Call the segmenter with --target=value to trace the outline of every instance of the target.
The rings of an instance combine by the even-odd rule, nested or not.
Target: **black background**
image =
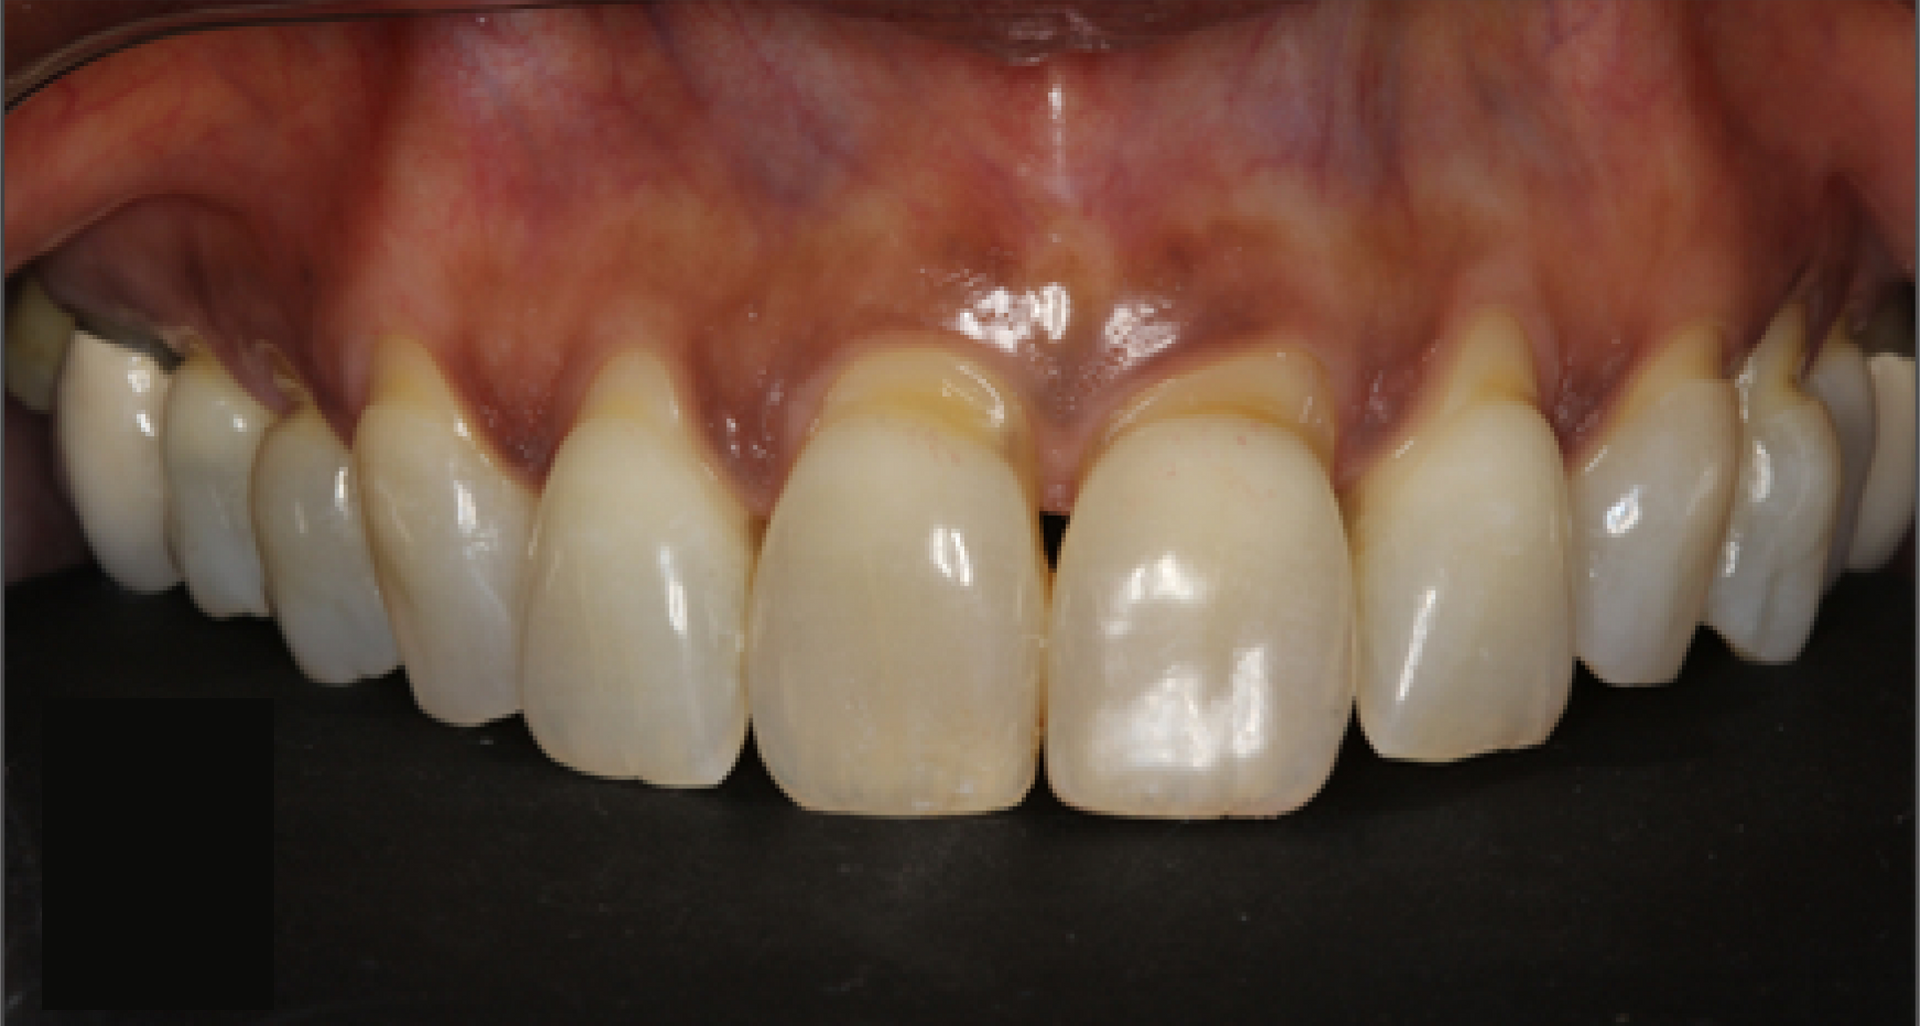
[[[751,754],[717,791],[673,792],[582,777],[547,762],[517,719],[473,730],[443,727],[416,711],[401,676],[341,689],[304,683],[268,622],[212,623],[181,592],[135,598],[85,569],[9,589],[6,598],[9,1021],[35,1021],[43,956],[48,986],[108,987],[113,958],[80,964],[60,927],[99,867],[143,865],[149,851],[210,851],[219,865],[192,900],[227,924],[224,953],[203,976],[244,1004],[265,993],[280,1012],[218,1017],[218,1021],[350,1022],[537,1021],[563,1010],[606,1010],[615,1020],[927,1021],[1144,1019],[1412,1022],[1912,1022],[1914,1015],[1914,594],[1907,576],[1850,578],[1832,595],[1803,659],[1787,668],[1743,665],[1704,630],[1674,687],[1609,690],[1581,672],[1564,723],[1543,748],[1440,768],[1381,762],[1352,732],[1328,788],[1303,811],[1271,822],[1179,823],[1101,819],[1064,810],[1041,785],[1012,813],[956,820],[882,821],[805,814],[786,802]],[[104,778],[141,782],[154,773],[155,750],[219,768],[206,798],[222,829],[187,795],[155,813],[151,843],[101,851],[73,834]],[[69,754],[100,733],[90,723],[151,722],[139,754]],[[86,788],[67,779],[95,758],[103,769]]]

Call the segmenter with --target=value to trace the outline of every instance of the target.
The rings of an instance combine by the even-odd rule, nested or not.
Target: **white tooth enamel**
[[[1843,482],[1823,575],[1823,590],[1830,589],[1846,569],[1847,557],[1855,531],[1871,458],[1875,448],[1876,418],[1873,383],[1866,359],[1858,347],[1837,328],[1822,348],[1807,375],[1806,390],[1826,408],[1832,422],[1840,449]]]
[[[55,413],[57,441],[73,505],[92,550],[102,569],[128,590],[144,593],[162,591],[181,581],[166,542],[166,484],[161,455],[162,420],[170,378],[152,357],[108,342],[84,331],[75,331],[61,374]]]
[[[358,486],[349,453],[316,409],[308,405],[269,428],[256,461],[252,491],[253,514],[273,613],[297,663],[309,678],[322,683],[341,684],[389,673],[398,665],[398,655],[375,578],[363,527]]]
[[[417,704],[431,716],[456,725],[474,725],[518,712],[519,606],[534,499],[483,444],[431,357],[415,343],[390,339],[376,356],[372,398],[357,427],[353,448],[373,566]]]
[[[167,534],[171,550],[196,604],[208,617],[268,616],[265,589],[249,505],[253,464],[260,441],[272,419],[271,413],[240,386],[210,352],[198,348],[175,372],[167,403],[162,448],[168,495]]]
[[[1731,383],[1717,377],[1719,347],[1715,335],[1702,331],[1678,339],[1657,355],[1632,385],[1601,446],[1570,478],[1576,652],[1598,678],[1612,684],[1651,684],[1672,681],[1678,674],[1705,603],[1730,510],[1738,464],[1740,431],[1737,398]]]
[[[604,369],[553,463],[540,504],[531,552],[521,684],[525,718],[536,740],[552,759],[586,772],[670,786],[716,785],[729,772],[744,742],[747,714],[741,669],[751,536],[746,511],[700,457],[665,368],[652,356],[629,352]]]
[[[46,413],[50,410],[62,362],[74,329],[73,318],[50,299],[36,278],[29,276],[21,283],[19,292],[7,313],[4,369],[9,392],[34,412]]]
[[[1331,770],[1352,711],[1352,585],[1345,531],[1321,458],[1292,425],[1228,412],[1180,415],[1143,424],[1120,435],[1099,459],[1080,491],[1061,550],[1049,637],[1045,762],[1051,788],[1066,805],[1104,813],[1176,817],[1269,816],[1297,809],[1318,791]]]
[[[1769,664],[1796,659],[1810,632],[1822,594],[1827,553],[1842,484],[1839,444],[1825,408],[1798,388],[1794,379],[1804,353],[1805,331],[1800,311],[1792,308],[1776,317],[1736,378],[1742,414],[1742,458],[1733,508],[1708,602],[1706,620],[1743,658]]]
[[[1915,364],[1911,358],[1884,352],[1870,358],[1869,369],[1875,393],[1876,443],[1866,478],[1860,512],[1849,555],[1849,568],[1858,571],[1877,570],[1893,557],[1913,523],[1915,504]]]
[[[1534,405],[1531,360],[1517,324],[1498,316],[1481,320],[1464,338],[1444,391],[1408,441],[1369,470],[1356,492],[1350,521],[1357,600],[1358,710],[1362,726],[1376,751],[1393,758],[1442,761],[1543,742],[1564,708],[1573,672],[1565,472],[1553,433]]]
[[[900,815],[985,811],[1015,805],[1031,785],[1038,747],[1040,666],[1045,596],[1035,506],[1014,461],[1024,452],[1018,411],[978,368],[934,352],[908,351],[867,358],[842,379],[825,405],[820,427],[799,455],[769,523],[750,601],[747,672],[754,736],[769,773],[798,804],[812,809]]]

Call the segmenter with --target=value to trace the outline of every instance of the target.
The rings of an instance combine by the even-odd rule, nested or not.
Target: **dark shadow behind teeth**
[[[182,592],[133,598],[88,569],[18,585],[7,593],[8,1021],[158,1021],[125,1015],[72,1020],[28,1010],[110,989],[128,1004],[157,965],[200,987],[195,1007],[274,1004],[278,1013],[193,1021],[331,1022],[520,1021],[566,1009],[681,1021],[1055,1021],[1181,1013],[1207,1022],[1289,1017],[1308,1021],[1911,1022],[1914,1011],[1914,600],[1908,574],[1846,578],[1828,601],[1804,658],[1789,667],[1750,667],[1702,632],[1677,686],[1609,690],[1582,673],[1564,722],[1544,747],[1441,768],[1384,763],[1352,731],[1328,788],[1302,812],[1267,822],[1186,823],[1100,819],[1062,808],[1041,784],[1011,813],[955,820],[893,821],[814,815],[789,805],[752,755],[715,791],[669,791],[578,776],[545,760],[517,718],[469,731],[444,727],[418,713],[399,675],[347,689],[304,683],[268,622],[209,622]],[[134,793],[196,759],[227,774],[164,796],[136,837],[79,803],[104,786]],[[132,894],[91,924],[83,895],[149,863],[166,867],[147,902]],[[148,725],[135,749],[78,752],[131,715]],[[219,946],[187,942],[196,920],[235,923]],[[124,943],[73,947],[91,929]],[[263,954],[209,959],[216,947]]]

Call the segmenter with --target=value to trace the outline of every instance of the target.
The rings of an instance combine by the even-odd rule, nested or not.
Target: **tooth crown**
[[[1743,455],[1717,577],[1709,593],[1707,620],[1738,653],[1757,662],[1785,662],[1795,658],[1809,636],[1822,592],[1828,547],[1842,487],[1841,455],[1831,420],[1819,403],[1799,390],[1796,381],[1805,350],[1804,314],[1791,307],[1777,316],[1734,380],[1740,399]]]
[[[670,378],[652,354],[629,351],[603,369],[549,475],[531,542],[520,681],[525,717],[538,743],[556,761],[598,775],[641,779],[664,786],[711,786],[729,773],[745,740],[747,713],[741,666],[751,545],[747,513],[698,454]]]
[[[169,486],[167,530],[170,547],[197,605],[210,617],[268,616],[265,582],[254,534],[250,491],[256,453],[271,420],[271,413],[233,380],[213,354],[203,348],[193,351],[174,375],[168,402],[162,455]]]
[[[1413,439],[1375,466],[1356,490],[1350,517],[1359,618],[1357,702],[1361,725],[1377,752],[1396,759],[1443,760],[1537,744],[1547,736],[1565,704],[1571,679],[1571,594],[1567,564],[1568,504],[1560,454],[1552,432],[1531,402],[1531,365],[1524,338],[1509,317],[1483,317],[1464,333],[1448,374]]]
[[[163,416],[171,380],[152,357],[110,343],[81,330],[73,335],[58,389],[55,431],[72,500],[90,546],[103,570],[129,590],[145,593],[166,590],[181,580],[166,540],[167,487],[160,454]]]
[[[1677,677],[1703,610],[1732,503],[1740,436],[1737,396],[1717,371],[1720,337],[1709,329],[1681,333],[1635,377],[1602,435],[1603,445],[1570,476],[1576,652],[1596,676],[1611,684],[1662,684]]]
[[[1332,440],[1324,418],[1324,381],[1312,360],[1282,351],[1240,359],[1172,382],[1123,410],[1086,481],[1062,545],[1049,634],[1047,771],[1055,795],[1071,806],[1114,814],[1152,816],[1270,816],[1297,808],[1317,791],[1330,771],[1352,709],[1352,589],[1345,537],[1324,464]]]
[[[518,712],[519,607],[533,500],[482,443],[426,350],[411,342],[393,338],[386,343],[374,371],[373,396],[357,426],[354,442],[355,467],[363,489],[363,511],[377,579],[417,701],[428,714],[457,725],[477,724]]]
[[[931,361],[915,354],[885,354],[824,405],[821,421],[793,469],[768,527],[752,590],[747,665],[754,733],[763,760],[782,789],[805,808],[893,815],[983,811],[1016,805],[1031,784],[1038,742],[1040,663],[1045,604],[1044,569],[1031,490],[987,428],[1016,418],[981,420],[978,398],[1005,391],[961,389],[958,400],[934,383],[868,390],[870,383],[909,367],[949,383],[992,381],[978,368],[959,360]]]

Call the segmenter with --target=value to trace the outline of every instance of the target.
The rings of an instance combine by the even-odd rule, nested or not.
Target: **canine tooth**
[[[1120,433],[1095,464],[1080,492],[1061,550],[1049,634],[1045,766],[1054,793],[1067,805],[1106,813],[1177,817],[1271,816],[1297,808],[1318,792],[1331,770],[1352,712],[1353,583],[1345,533],[1324,464],[1324,431],[1283,418],[1249,417],[1230,394],[1217,406],[1153,420]],[[1309,409],[1326,409],[1318,372],[1294,355],[1289,369]],[[1255,379],[1273,357],[1234,360],[1231,374],[1243,380]]]
[[[1601,449],[1570,477],[1576,652],[1597,677],[1611,684],[1651,684],[1672,681],[1678,674],[1703,610],[1730,510],[1739,457],[1740,430],[1737,397],[1731,384],[1718,376],[1719,348],[1716,336],[1703,330],[1674,341],[1648,365],[1631,387]]]
[[[74,330],[74,318],[53,302],[36,279],[30,276],[21,283],[19,294],[7,312],[5,362],[4,368],[9,392],[30,409],[40,413],[49,412],[65,354]]]
[[[650,355],[628,352],[604,368],[552,465],[534,527],[520,690],[528,726],[541,746],[554,760],[589,773],[673,786],[715,785],[728,774],[745,740],[747,713],[741,668],[750,555],[749,523],[745,510],[700,457],[665,368]]]
[[[340,685],[393,671],[399,657],[375,579],[362,520],[358,485],[349,452],[316,409],[307,405],[269,428],[256,460],[252,490],[253,515],[271,607],[296,662],[311,680]]]
[[[253,464],[262,436],[273,419],[271,413],[240,386],[209,351],[195,350],[175,373],[166,405],[162,450],[168,493],[167,534],[171,551],[195,602],[206,615],[218,619],[238,615],[268,616],[264,583],[249,505]]]
[[[812,809],[894,815],[976,812],[1013,806],[1031,786],[1038,744],[1045,578],[1023,417],[1004,389],[971,363],[938,352],[910,349],[868,358],[852,368],[831,391],[814,434],[800,454],[769,522],[750,600],[747,676],[754,735],[764,764],[796,803]]]
[[[1915,505],[1915,364],[1911,358],[1885,352],[1872,357],[1868,365],[1875,394],[1876,442],[1866,479],[1858,522],[1850,547],[1848,568],[1858,571],[1876,570],[1890,560],[1912,525]]]
[[[430,355],[416,343],[392,338],[376,353],[372,396],[357,427],[353,447],[373,565],[391,625],[418,704],[432,716],[456,725],[474,725],[518,712],[519,606],[534,499],[485,448]]]
[[[1565,705],[1572,673],[1566,477],[1553,433],[1536,408],[1530,356],[1518,325],[1502,315],[1481,320],[1470,329],[1427,419],[1411,439],[1369,471],[1355,493],[1350,518],[1357,601],[1358,706],[1361,725],[1375,749],[1389,758],[1448,760],[1496,750],[1534,745],[1546,739]]]
[[[165,590],[181,581],[166,541],[166,483],[161,454],[162,420],[170,378],[151,356],[121,347],[83,331],[75,331],[61,374],[55,413],[57,441],[73,504],[90,546],[102,569],[128,590],[145,593]]]
[[[1826,559],[1842,484],[1839,447],[1830,418],[1820,403],[1802,392],[1793,381],[1806,346],[1803,318],[1797,309],[1788,309],[1776,317],[1736,378],[1742,417],[1742,456],[1732,513],[1723,542],[1717,575],[1709,593],[1706,621],[1744,658],[1766,664],[1796,659],[1809,634],[1822,596]]]
[[[1807,376],[1806,390],[1826,408],[1833,424],[1841,458],[1843,486],[1835,516],[1823,578],[1823,590],[1830,589],[1846,569],[1847,557],[1855,531],[1869,464],[1875,447],[1876,419],[1873,382],[1866,360],[1857,345],[1836,329],[1822,348]]]

